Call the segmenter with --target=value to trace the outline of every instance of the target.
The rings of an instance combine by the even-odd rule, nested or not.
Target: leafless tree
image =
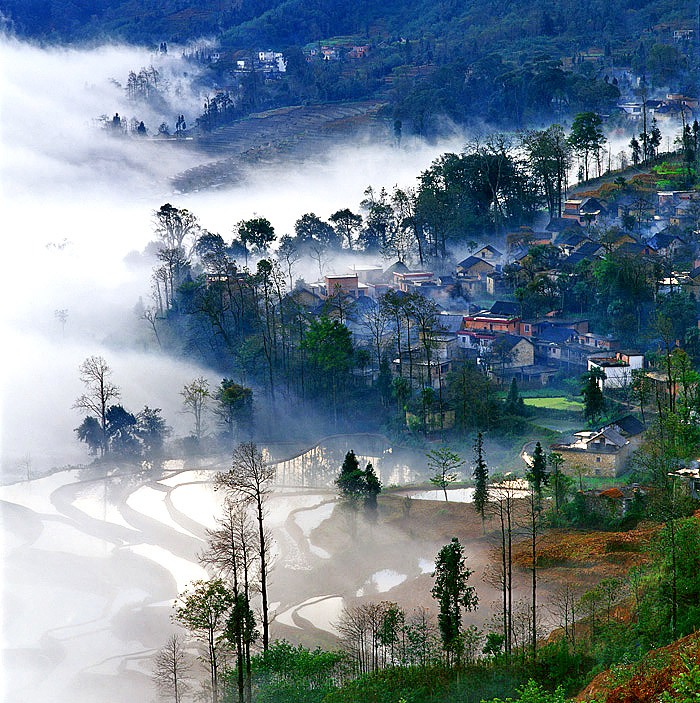
[[[265,528],[266,504],[272,490],[271,484],[275,474],[274,468],[265,463],[263,456],[254,442],[241,442],[234,451],[231,470],[226,473],[218,473],[215,478],[215,487],[224,489],[232,497],[247,501],[253,509],[258,523],[258,538],[256,546],[259,563],[259,574],[262,605],[263,649],[267,651],[269,644],[269,627],[267,586],[270,536]]]
[[[320,277],[323,277],[325,268],[328,261],[328,253],[325,244],[318,242],[313,242],[309,249],[309,255],[316,263],[318,267]]]
[[[577,605],[581,594],[580,590],[568,583],[561,583],[554,591],[550,600],[548,608],[558,626],[564,630],[565,637],[572,647],[572,652],[576,653],[576,636],[575,627],[577,612],[578,614]]]
[[[250,521],[248,500],[234,500],[230,497],[225,500],[223,514],[217,521],[217,527],[213,530],[207,530],[209,548],[198,557],[202,563],[208,566],[218,575],[232,582],[234,597],[244,596],[246,602],[250,602],[250,573],[257,536]],[[239,700],[245,700],[244,692],[247,686],[248,692],[247,700],[251,700],[250,694],[251,678],[250,643],[242,637],[242,632],[237,632],[236,645]],[[244,681],[244,669],[247,675]]]
[[[162,350],[162,346],[157,327],[158,313],[155,307],[149,306],[144,309],[141,315],[141,319],[147,322],[151,327],[156,339],[159,346]]]
[[[178,634],[173,634],[168,639],[166,643],[157,653],[154,658],[153,679],[160,695],[164,699],[170,700],[174,703],[180,703],[184,700],[184,696],[190,691],[189,676],[191,669],[191,663],[185,650],[182,638]]]
[[[209,388],[209,381],[203,377],[198,377],[188,384],[185,384],[180,394],[183,398],[183,404],[186,413],[191,414],[194,419],[194,434],[199,441],[205,428],[203,420],[203,414],[207,406],[208,400],[211,396]]]
[[[161,280],[167,277],[165,301],[168,308],[173,307],[175,300],[175,291],[182,281],[184,274],[189,267],[189,260],[181,246],[173,248],[163,248],[158,251],[157,258],[164,264],[155,272]]]
[[[280,244],[277,251],[277,255],[280,262],[284,262],[285,267],[287,271],[289,283],[289,291],[293,290],[293,273],[294,267],[301,257],[300,253],[292,238],[288,235],[284,235],[280,240]]]
[[[73,408],[84,410],[95,415],[99,422],[102,430],[101,457],[105,455],[107,435],[106,429],[107,421],[106,416],[110,401],[121,396],[118,387],[110,381],[112,371],[103,357],[99,356],[90,356],[84,360],[79,368],[80,374],[80,379],[86,388],[86,393],[82,395],[75,401]]]
[[[363,314],[362,319],[363,326],[367,329],[371,337],[376,352],[377,366],[381,366],[382,360],[382,353],[386,344],[385,335],[388,328],[391,314],[389,308],[380,301],[374,308],[368,310]]]
[[[68,318],[68,309],[58,309],[54,311],[55,318],[61,326],[62,331],[62,335],[65,336],[65,326],[67,322]]]
[[[488,509],[499,523],[499,542],[496,550],[497,558],[497,563],[492,566],[489,578],[502,592],[503,624],[505,641],[504,643],[506,655],[510,656],[512,648],[513,615],[512,598],[512,541],[514,530],[514,503],[517,492],[517,483],[507,474],[495,481],[489,489],[489,498]]]

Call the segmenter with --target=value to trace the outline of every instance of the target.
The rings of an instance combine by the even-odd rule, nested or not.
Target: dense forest
[[[225,124],[253,112],[292,105],[378,98],[388,105],[380,115],[395,121],[397,129],[428,136],[444,129],[444,117],[457,124],[495,124],[518,128],[553,119],[561,121],[582,110],[610,113],[622,94],[613,70],[621,65],[629,68],[652,88],[663,86],[693,94],[692,46],[673,44],[672,29],[694,27],[694,9],[690,2],[584,2],[532,3],[392,1],[378,5],[365,0],[355,3],[264,0],[238,3],[204,0],[193,5],[175,0],[60,2],[1,0],[0,7],[9,30],[20,36],[52,41],[115,40],[161,48],[206,37],[220,46],[221,59],[208,64],[202,80],[211,93],[198,127],[205,129]],[[253,52],[269,48],[284,54],[287,71],[272,81],[255,72],[240,72],[233,56],[238,52]],[[311,45],[327,45],[336,52],[331,60],[309,59]],[[359,60],[348,58],[353,45],[366,45],[370,51]],[[211,116],[212,104],[222,115]]]
[[[356,2],[291,0],[199,0],[195,2],[178,0],[3,0],[0,7],[19,33],[26,36],[63,40],[92,39],[108,36],[134,42],[184,41],[212,32],[222,32],[227,41],[243,46],[269,44],[286,47],[338,35],[386,33],[415,37],[440,37],[446,46],[469,45],[473,40],[483,46],[506,40],[529,45],[556,37],[558,41],[588,42],[593,35],[599,43],[616,38],[629,38],[658,23],[688,22],[694,14],[694,4],[689,2],[616,0],[612,2],[563,0],[553,3],[519,1],[508,3],[486,0],[428,2],[424,0],[390,1],[379,4],[365,0]]]

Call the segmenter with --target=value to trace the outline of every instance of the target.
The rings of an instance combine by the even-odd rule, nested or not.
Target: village
[[[501,249],[489,243],[474,244],[471,253],[447,271],[409,269],[401,260],[389,265],[367,264],[363,255],[343,273],[327,273],[315,283],[299,281],[293,295],[311,316],[325,315],[338,319],[350,329],[355,346],[368,349],[368,367],[355,371],[373,382],[381,372],[373,349],[380,333],[381,345],[391,349],[397,330],[388,320],[378,331],[377,319],[383,298],[390,291],[401,298],[416,294],[432,302],[438,312],[430,343],[426,345],[417,326],[410,336],[410,344],[390,361],[394,376],[410,367],[409,379],[416,390],[429,385],[438,393],[446,386],[448,375],[470,361],[498,387],[506,389],[515,381],[519,389],[541,389],[594,372],[602,390],[632,406],[631,396],[640,374],[663,394],[670,392],[665,365],[658,363],[658,347],[631,348],[613,334],[595,333],[591,316],[566,314],[555,306],[533,315],[526,314],[515,283],[518,273],[532,265],[533,251],[547,251],[549,267],[538,271],[536,276],[555,285],[559,278],[571,276],[581,262],[595,262],[611,257],[649,264],[658,274],[655,288],[658,296],[675,290],[699,299],[700,290],[700,250],[695,239],[700,207],[700,193],[693,190],[644,192],[641,206],[639,193],[607,200],[599,195],[574,196],[564,202],[561,217],[552,217],[540,227],[522,227],[506,236]],[[643,442],[646,425],[633,414],[626,413],[597,427],[587,427],[553,443],[551,449],[562,456],[571,475],[585,467],[585,475],[619,477],[629,469],[628,459]],[[443,429],[454,423],[454,413],[441,419]],[[700,479],[700,474],[686,469],[685,478]],[[635,218],[630,228],[626,218]]]

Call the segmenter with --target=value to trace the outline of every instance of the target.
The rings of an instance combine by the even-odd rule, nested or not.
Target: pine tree
[[[538,501],[542,499],[542,494],[543,486],[548,484],[549,478],[547,471],[547,461],[540,442],[537,442],[533,455],[533,460],[530,470],[526,476],[531,485],[537,497]]]
[[[452,538],[451,542],[443,547],[436,558],[434,575],[435,585],[432,590],[433,597],[438,601],[439,607],[438,621],[444,648],[449,659],[455,657],[459,663],[463,645],[461,636],[462,607],[470,612],[476,609],[478,605],[478,598],[474,587],[467,586],[467,582],[472,571],[466,567],[462,546],[457,538]]]
[[[380,480],[375,472],[372,464],[368,463],[363,475],[364,481],[363,492],[364,490],[364,507],[368,517],[372,522],[376,522],[377,518],[377,497],[383,488]]]
[[[475,482],[475,488],[473,498],[474,509],[481,515],[483,525],[485,515],[485,509],[488,498],[488,489],[487,485],[488,479],[488,470],[487,465],[483,457],[483,437],[481,432],[478,432],[474,445],[474,466],[473,475]]]
[[[605,399],[601,388],[602,372],[593,370],[584,375],[584,386],[582,390],[584,401],[584,415],[588,421],[593,421],[605,412]]]
[[[348,451],[342,464],[340,473],[335,482],[339,490],[342,500],[355,509],[357,501],[364,495],[363,486],[364,480],[363,471],[360,469],[358,460],[353,450]]]

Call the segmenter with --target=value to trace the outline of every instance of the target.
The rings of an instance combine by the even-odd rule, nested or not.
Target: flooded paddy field
[[[0,487],[3,573],[3,643],[3,678],[6,700],[21,703],[62,696],[77,702],[107,700],[117,703],[152,699],[154,692],[150,678],[152,656],[175,628],[171,620],[173,600],[194,580],[209,578],[197,557],[206,548],[206,530],[214,527],[224,496],[212,487],[215,472],[228,469],[225,457],[208,460],[168,462],[160,475],[134,474],[125,469],[111,476],[97,476],[90,469],[62,471],[43,478]],[[389,446],[384,439],[373,436],[336,436],[308,449],[285,455],[273,446],[265,450],[277,469],[276,487],[269,501],[267,521],[274,538],[274,568],[270,575],[269,595],[273,606],[271,636],[309,645],[337,646],[337,621],[344,606],[363,600],[394,600],[406,608],[431,605],[432,569],[437,551],[453,534],[463,540],[482,604],[472,620],[482,628],[488,621],[499,593],[483,579],[493,546],[472,508],[455,497],[448,505],[433,498],[434,491],[423,491],[406,518],[399,494],[382,495],[377,525],[353,518],[338,503],[332,484],[347,449],[354,449],[362,462],[373,462],[385,485],[425,480],[423,455]]]

